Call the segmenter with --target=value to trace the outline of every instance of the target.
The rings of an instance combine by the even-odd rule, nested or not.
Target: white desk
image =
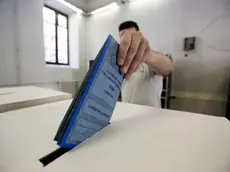
[[[32,86],[26,86],[24,87],[16,87],[0,88],[0,113],[23,108],[53,102],[70,99],[73,97],[70,94],[62,92]]]
[[[72,100],[63,101],[27,108],[21,109],[0,114],[0,172],[33,172],[41,170],[44,166],[37,160],[53,150],[59,148],[53,140],[56,133],[58,127],[71,101]]]
[[[220,117],[213,117],[182,112],[164,110],[141,106],[118,103],[111,125],[79,147],[69,152],[44,168],[38,161],[38,159],[56,149],[57,147],[52,140],[67,108],[71,101],[65,101],[23,109],[6,113],[0,116],[0,171],[7,172],[21,171],[26,172],[44,171],[45,172],[62,172],[66,171],[71,172],[81,171],[86,172],[152,172],[230,172],[230,123],[227,119]]]

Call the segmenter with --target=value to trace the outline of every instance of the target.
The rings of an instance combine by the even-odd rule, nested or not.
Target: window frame
[[[63,13],[58,10],[46,5],[44,5],[44,7],[48,8],[54,11],[55,13],[55,49],[56,57],[55,62],[49,62],[45,60],[46,64],[55,65],[61,65],[68,66],[70,65],[69,48],[69,17],[68,15]],[[67,28],[66,26],[67,32],[67,63],[61,63],[57,61],[59,61],[58,56],[59,58],[58,53],[58,14],[65,16],[67,20]],[[44,23],[44,17],[43,19],[43,25]],[[46,52],[46,49],[45,50]]]

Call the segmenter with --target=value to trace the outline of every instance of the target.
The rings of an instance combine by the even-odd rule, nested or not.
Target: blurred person
[[[161,108],[161,95],[163,84],[163,76],[167,76],[172,72],[173,68],[173,64],[171,60],[165,55],[152,49],[151,48],[148,41],[140,31],[137,23],[133,21],[127,21],[119,25],[120,45],[117,61],[120,67],[120,71],[124,74],[126,79],[124,83],[123,87],[121,91],[121,101],[129,103],[156,107]]]

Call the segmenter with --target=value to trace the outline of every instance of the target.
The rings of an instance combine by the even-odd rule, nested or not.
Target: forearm
[[[159,52],[151,51],[148,55],[147,59],[146,59],[145,63],[152,68],[153,72],[154,72],[159,75],[166,76],[170,74],[173,70],[173,64],[171,60],[165,55]]]

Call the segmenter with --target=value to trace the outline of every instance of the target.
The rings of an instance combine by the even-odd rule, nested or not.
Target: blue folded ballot
[[[86,76],[83,81],[74,98],[62,122],[59,127],[58,131],[55,137],[55,139],[60,147],[65,148],[73,148],[92,136],[99,131],[108,125],[109,125],[120,91],[124,78],[122,74],[119,71],[119,67],[117,64],[117,56],[119,45],[115,39],[110,35],[99,52]]]

